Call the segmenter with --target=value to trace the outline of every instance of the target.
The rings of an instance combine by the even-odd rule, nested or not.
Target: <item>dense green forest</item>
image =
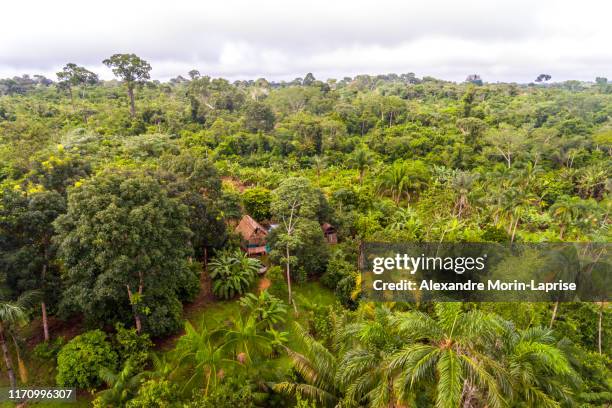
[[[262,79],[232,82],[203,75],[195,70],[166,82],[150,80],[151,65],[133,54],[117,54],[103,61],[118,79],[103,81],[86,68],[68,63],[55,79],[25,76],[0,80],[0,345],[2,349],[2,385],[77,387],[79,405],[102,407],[600,407],[612,404],[612,308],[606,303],[372,303],[361,294],[357,259],[360,242],[610,242],[612,143],[612,86],[608,81],[518,84],[484,83],[476,76],[461,84],[411,74],[367,76],[322,81],[309,74],[286,83]],[[245,256],[236,227],[245,213],[270,230],[266,254],[259,258]],[[320,225],[333,225],[338,243],[327,243]]]

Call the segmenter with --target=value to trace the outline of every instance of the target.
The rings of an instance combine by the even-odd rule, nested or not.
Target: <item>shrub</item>
[[[144,369],[149,358],[149,352],[153,344],[149,337],[149,335],[145,333],[139,335],[135,328],[124,328],[122,324],[116,324],[115,329],[116,327],[117,332],[115,336],[116,346],[120,361],[125,362],[123,363],[130,361],[136,372],[138,372]]]
[[[283,299],[287,298],[288,294],[288,287],[285,278],[285,273],[280,266],[273,266],[269,268],[265,276],[270,280],[271,284],[268,290],[270,294],[274,295],[278,298]]]
[[[244,408],[255,408],[255,399],[248,380],[244,378],[228,377],[225,381],[221,383],[210,392],[208,396],[204,396],[200,393],[195,394],[193,400],[185,407],[192,408],[216,408],[221,407]]]
[[[246,212],[251,215],[255,219],[260,221],[263,220],[270,219],[271,215],[270,204],[271,206],[271,193],[268,189],[260,187],[255,187],[246,190],[242,195],[242,199]]]
[[[179,393],[178,386],[166,380],[150,380],[143,383],[140,387],[136,396],[126,404],[127,408],[178,408],[184,406],[179,401]]]
[[[58,385],[62,387],[75,387],[85,389],[90,389],[98,387],[102,382],[99,373],[102,368],[107,368],[114,371],[117,367],[118,358],[116,353],[106,338],[106,334],[100,330],[92,330],[77,336],[66,344],[59,352],[57,360],[57,367],[58,373],[56,379]]]
[[[226,252],[220,252],[216,258],[210,263],[211,271],[210,275],[213,281],[212,290],[216,297],[226,299],[230,299],[237,295],[245,293],[252,284],[256,274],[261,266],[260,260],[249,258],[242,251],[238,250],[232,253]]]
[[[64,344],[64,337],[58,337],[53,340],[49,342],[44,342],[37,344],[34,348],[33,353],[35,357],[41,360],[54,360],[57,356],[59,352]]]

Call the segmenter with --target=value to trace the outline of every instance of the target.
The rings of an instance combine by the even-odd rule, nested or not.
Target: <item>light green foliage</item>
[[[149,380],[141,384],[135,397],[127,402],[126,408],[178,408],[183,406],[179,399],[178,386],[166,380]]]
[[[57,360],[57,367],[58,373],[56,378],[58,386],[65,387],[77,387],[83,389],[92,389],[101,385],[103,380],[100,376],[100,370],[104,368],[111,370],[115,370],[118,363],[118,357],[107,338],[106,334],[100,330],[93,330],[80,335],[71,340],[60,350]]]
[[[272,328],[277,324],[285,321],[287,313],[287,307],[285,303],[276,297],[270,294],[267,290],[262,290],[258,296],[251,293],[248,293],[240,299],[240,303],[250,314],[256,318],[257,322],[267,327]]]
[[[256,187],[246,190],[242,195],[242,199],[246,213],[253,217],[256,220],[261,221],[270,219],[271,215],[270,207],[272,198],[269,190],[265,188]]]
[[[226,251],[218,253],[215,258],[209,265],[211,269],[210,276],[213,280],[212,289],[214,294],[221,299],[229,299],[242,294],[250,288],[258,271],[261,267],[261,263],[258,260],[248,257],[243,251],[237,250],[231,253]]]

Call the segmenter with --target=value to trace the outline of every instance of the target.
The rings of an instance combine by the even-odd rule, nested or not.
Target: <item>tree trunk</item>
[[[42,317],[43,327],[44,338],[45,342],[48,342],[50,337],[49,338],[48,320],[47,316],[46,303],[43,297],[41,304]],[[41,277],[43,288],[46,287],[46,277],[48,258],[47,246],[45,246],[44,255],[44,263],[42,268]],[[44,297],[44,291],[43,294]]]
[[[11,389],[15,389],[16,383],[13,365],[11,359],[5,337],[4,328],[0,321],[0,346],[2,349],[3,355],[5,362],[7,370],[7,374],[8,376]]]
[[[136,310],[136,306],[133,301],[133,296],[129,285],[126,285],[128,296],[129,301],[132,306],[135,322],[136,329],[139,334],[141,333],[142,327],[140,316]],[[139,291],[140,295],[142,293],[142,289],[141,291],[142,286],[140,286]]]
[[[130,114],[132,118],[135,116],[135,104],[134,91],[133,87],[128,86],[128,92],[130,107]]]
[[[289,244],[287,244],[286,247],[286,271],[288,290],[288,301],[291,306],[292,303],[292,294],[291,285],[290,264],[290,259]]]
[[[43,301],[41,304],[42,316],[43,328],[44,338],[45,342],[48,342],[50,338],[49,333],[48,324],[48,320],[46,307],[46,303]]]
[[[75,111],[75,107],[73,94],[72,89],[71,87],[68,88],[71,104],[72,109],[73,113]]]
[[[552,328],[555,320],[556,318],[557,313],[559,304],[559,301],[556,301],[554,307],[551,319],[549,326],[549,328]]]
[[[520,218],[518,215],[517,217],[512,230],[511,243],[512,244],[515,238],[515,236],[517,228]]]
[[[603,300],[600,304],[599,314],[598,327],[598,348],[599,354],[602,354],[602,326],[603,314],[604,304]]]

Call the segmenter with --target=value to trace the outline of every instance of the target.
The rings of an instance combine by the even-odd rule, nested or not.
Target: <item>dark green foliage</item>
[[[116,344],[115,348],[118,354],[120,360],[124,365],[129,363],[137,373],[145,368],[149,359],[149,354],[153,345],[148,334],[144,333],[139,335],[134,328],[126,328],[121,324],[116,324],[115,327],[116,332],[114,338]]]
[[[495,406],[502,394],[505,406],[603,406],[610,402],[610,305],[578,303],[544,304],[372,304],[361,299],[357,261],[361,241],[456,242],[494,242],[609,241],[612,87],[601,77],[593,84],[570,81],[542,86],[483,82],[475,75],[465,85],[409,74],[364,75],[324,82],[309,74],[290,82],[211,79],[196,72],[165,82],[149,81],[149,63],[131,54],[117,54],[107,61],[121,82],[100,81],[79,67],[68,64],[58,86],[44,78],[23,76],[0,81],[0,268],[6,277],[3,293],[11,300],[28,288],[42,287],[50,315],[60,312],[83,315],[87,325],[107,328],[118,321],[131,328],[139,319],[143,331],[156,337],[181,330],[185,319],[195,316],[211,327],[188,330],[160,365],[147,363],[149,382],[139,383],[149,343],[130,329],[122,329],[113,341],[118,362],[104,373],[109,392],[99,393],[99,406],[182,406],[195,390],[194,406]],[[244,212],[278,225],[267,241],[273,252],[262,258],[271,286],[260,295],[247,295],[240,309],[235,302],[210,305],[203,292],[204,308],[182,316],[182,303],[197,298],[205,260],[225,257],[223,249],[238,248],[234,225]],[[210,262],[213,289],[219,298],[236,297],[251,290],[259,265],[245,263],[243,254],[230,252],[222,273]],[[294,283],[314,278],[333,290],[342,307],[332,309],[319,305],[318,293],[291,303],[283,323],[278,302],[265,294],[289,300],[287,268]],[[330,223],[338,230],[339,244],[325,244],[320,224]],[[37,347],[39,358],[52,359],[59,344]],[[292,320],[303,322],[309,334],[286,323]],[[285,382],[286,397],[269,388]],[[311,282],[293,287],[297,292],[317,287]],[[38,320],[39,303],[26,311]],[[287,368],[285,352],[296,367]]]
[[[44,361],[56,360],[57,356],[61,349],[64,345],[65,341],[63,337],[56,337],[53,341],[49,342],[42,342],[36,345],[33,350],[33,355],[37,358]]]
[[[246,383],[244,378],[236,377],[229,377],[218,385],[208,396],[195,395],[191,402],[185,406],[189,408],[218,408],[223,407],[248,408],[252,408],[256,407],[256,397],[251,389],[250,385]]]
[[[93,330],[80,335],[71,340],[60,350],[57,360],[57,384],[62,387],[76,387],[82,389],[92,389],[97,387],[102,384],[102,380],[99,375],[100,369],[105,368],[112,370],[116,369],[118,362],[118,357],[107,338],[106,334],[100,330]]]
[[[245,115],[245,125],[248,130],[252,132],[262,131],[266,132],[271,130],[274,126],[275,120],[275,116],[270,107],[265,104],[256,102],[247,105],[244,115]]]
[[[188,241],[192,235],[188,227],[187,208],[177,200],[170,197],[161,184],[153,177],[139,173],[107,171],[71,190],[68,206],[68,213],[57,220],[58,241],[66,269],[66,288],[63,301],[64,311],[81,311],[89,321],[130,321],[130,315],[145,322],[143,326],[153,335],[168,333],[180,326],[180,294],[197,283],[198,277],[188,265],[188,257],[192,252]]]

